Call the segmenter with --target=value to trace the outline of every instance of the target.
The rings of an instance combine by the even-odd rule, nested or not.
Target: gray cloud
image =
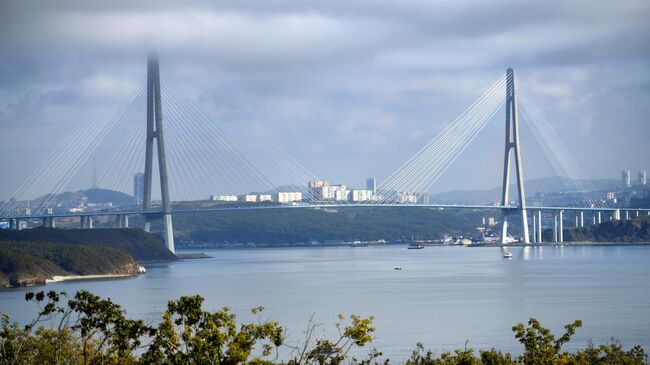
[[[361,185],[365,176],[385,177],[452,120],[509,66],[515,66],[523,83],[559,131],[571,138],[569,147],[591,177],[616,177],[621,169],[649,169],[650,152],[633,146],[643,146],[650,130],[648,125],[650,92],[650,4],[646,1],[621,1],[614,5],[607,1],[533,2],[505,1],[384,2],[364,1],[230,1],[214,2],[130,1],[91,2],[79,1],[4,1],[0,7],[0,153],[4,156],[26,156],[3,163],[0,199],[7,197],[45,154],[98,102],[109,96],[124,99],[144,75],[144,56],[150,48],[159,50],[163,72],[181,83],[189,95],[234,134],[251,131],[272,138],[317,175],[352,185]]]

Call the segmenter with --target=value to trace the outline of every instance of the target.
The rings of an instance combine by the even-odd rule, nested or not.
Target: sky
[[[281,147],[316,176],[361,188],[367,176],[386,178],[462,112],[510,67],[514,67],[522,84],[538,104],[587,175],[593,178],[619,178],[621,169],[650,170],[650,2],[646,1],[385,1],[118,1],[4,1],[0,3],[0,198],[6,199],[101,100],[111,97],[125,101],[146,74],[146,54],[153,49],[160,55],[161,71],[181,84],[203,110],[234,135],[261,134]]]

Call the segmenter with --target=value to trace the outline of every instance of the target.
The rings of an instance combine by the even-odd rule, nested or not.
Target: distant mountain
[[[91,189],[79,191],[87,197],[89,203],[98,203],[111,202],[115,205],[132,205],[134,202],[134,197],[125,193],[117,191],[105,189]]]
[[[495,187],[495,188],[480,190],[456,190],[430,195],[430,201],[440,203],[473,203],[490,201],[499,199],[501,194],[502,187]],[[568,178],[562,177],[547,177],[537,179],[525,180],[524,184],[527,197],[531,197],[538,193],[547,193],[556,192],[575,191],[578,184],[574,181]],[[593,186],[597,191],[610,190],[615,189],[619,181],[615,179],[596,179],[586,182]],[[516,195],[516,184],[511,184],[510,191]],[[582,185],[585,185],[585,181],[581,181]]]
[[[106,189],[101,189],[98,188],[94,189],[81,190],[73,192],[65,192],[53,195],[51,194],[43,195],[30,201],[30,206],[35,207],[41,206],[44,202],[48,202],[47,206],[55,206],[60,205],[66,207],[72,207],[76,206],[85,198],[87,203],[96,204],[107,203],[111,203],[115,206],[124,206],[133,205],[135,199],[131,196],[122,192]],[[15,200],[8,202],[0,202],[0,205],[5,204],[16,204]]]

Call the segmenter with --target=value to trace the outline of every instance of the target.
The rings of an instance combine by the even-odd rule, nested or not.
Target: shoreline
[[[334,243],[312,244],[249,244],[219,244],[209,245],[211,244],[189,246],[181,245],[177,247],[180,250],[189,250],[194,251],[198,250],[213,249],[218,250],[222,249],[226,250],[255,249],[267,249],[308,248],[350,247],[350,243]],[[525,244],[517,242],[510,243],[505,245],[507,247],[542,247],[565,246],[623,246],[650,245],[650,242],[577,242],[573,241],[569,242],[551,242],[533,243]],[[501,243],[480,243],[471,245],[451,244],[424,244],[425,247],[501,247]],[[411,242],[401,242],[397,243],[370,244],[362,246],[355,246],[350,248],[398,246],[407,246]]]
[[[54,283],[69,281],[94,280],[100,279],[123,278],[134,277],[140,274],[94,274],[90,275],[64,275],[66,276],[58,275],[53,276],[45,280],[45,284]]]

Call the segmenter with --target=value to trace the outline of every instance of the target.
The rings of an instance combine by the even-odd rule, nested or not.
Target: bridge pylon
[[[172,253],[175,251],[169,193],[169,189],[165,149],[163,129],[160,84],[159,62],[156,55],[150,55],[148,59],[147,76],[147,121],[144,186],[143,210],[150,210],[151,206],[151,194],[153,159],[153,153],[154,139],[156,144],[162,201],[162,216],[164,228],[164,236],[165,242],[168,248]],[[149,231],[150,225],[145,216],[145,230]]]
[[[502,194],[502,206],[505,207],[509,206],[509,192],[511,160],[511,152],[514,152],[514,158],[519,199],[519,206],[517,210],[521,214],[522,230],[522,235],[525,244],[529,243],[529,238],[528,221],[526,209],[524,184],[520,144],[519,131],[518,114],[516,92],[515,73],[512,68],[508,68],[506,72],[506,124],[504,166]],[[501,238],[501,243],[505,245],[508,234],[508,216],[512,210],[504,208]]]

